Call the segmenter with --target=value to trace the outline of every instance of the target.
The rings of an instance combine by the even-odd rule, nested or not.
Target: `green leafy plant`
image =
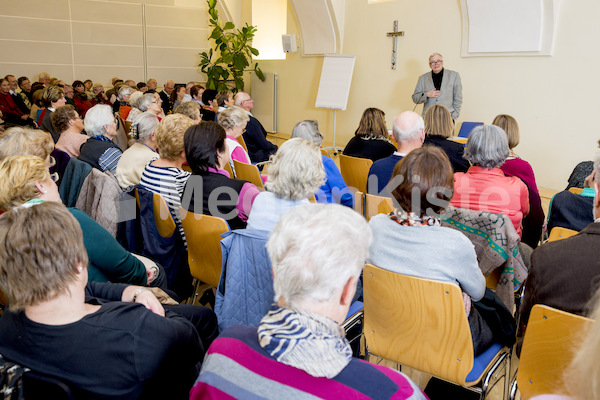
[[[209,40],[214,40],[214,49],[200,53],[201,59],[199,66],[202,72],[207,75],[207,89],[224,90],[233,88],[226,85],[231,81],[235,86],[236,92],[244,89],[243,72],[252,70],[262,82],[265,78],[257,63],[251,66],[253,56],[257,56],[260,52],[249,44],[252,40],[257,29],[253,26],[247,24],[239,31],[232,22],[227,22],[222,26],[216,7],[217,0],[206,0],[209,7],[208,11],[210,16],[209,25],[212,29]]]

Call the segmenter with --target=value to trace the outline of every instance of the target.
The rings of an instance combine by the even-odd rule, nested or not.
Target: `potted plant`
[[[212,29],[209,40],[214,40],[214,49],[200,53],[201,59],[199,66],[201,70],[207,77],[206,89],[224,90],[233,88],[228,87],[227,83],[234,83],[236,91],[242,91],[244,87],[243,72],[248,71],[253,71],[261,81],[265,80],[264,75],[256,63],[251,67],[252,57],[258,55],[259,51],[249,45],[256,31],[256,27],[247,24],[239,31],[232,22],[227,22],[222,26],[216,7],[217,0],[206,0],[209,7],[208,11],[210,16],[209,25]]]

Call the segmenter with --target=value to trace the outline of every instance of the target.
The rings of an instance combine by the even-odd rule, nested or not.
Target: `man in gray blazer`
[[[424,74],[419,77],[416,87],[412,96],[413,102],[417,104],[425,103],[422,114],[424,116],[427,109],[431,106],[437,104],[445,106],[450,112],[455,121],[459,116],[462,103],[462,86],[460,76],[457,71],[445,70],[443,66],[443,57],[438,53],[433,53],[429,58],[429,64],[432,71]]]

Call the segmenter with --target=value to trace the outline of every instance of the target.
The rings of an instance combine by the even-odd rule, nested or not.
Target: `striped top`
[[[230,399],[234,398],[253,399],[292,399],[296,400],[315,399],[379,399],[422,400],[427,399],[417,386],[405,375],[389,368],[372,364],[355,358],[336,376],[330,379],[312,376],[302,370],[279,362],[262,349],[258,343],[257,328],[238,325],[224,330],[209,348],[199,376],[190,393],[190,400],[209,399]]]
[[[160,167],[154,166],[150,162],[144,169],[141,177],[140,184],[146,189],[154,193],[160,194],[165,200],[168,206],[187,248],[186,238],[182,226],[178,208],[181,204],[181,197],[183,193],[186,182],[191,174],[189,172],[173,167]]]
[[[104,151],[104,153],[98,158],[98,163],[103,171],[110,171],[114,176],[116,172],[116,168],[122,154],[122,152],[119,148],[111,147]],[[93,137],[96,139],[113,144],[117,146],[114,142],[105,136],[101,135]]]

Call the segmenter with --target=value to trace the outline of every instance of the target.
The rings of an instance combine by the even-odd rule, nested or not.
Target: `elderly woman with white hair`
[[[143,112],[139,108],[138,102],[144,94],[140,91],[134,91],[130,96],[130,104],[132,108],[128,115],[126,119],[128,121],[133,122],[134,119]]]
[[[217,117],[219,125],[220,125],[225,129],[226,135],[226,141],[228,146],[232,169],[235,173],[235,169],[233,165],[233,159],[247,164],[251,164],[248,154],[238,141],[238,139],[244,131],[249,120],[249,116],[242,108],[235,106],[230,106],[219,113]]]
[[[128,85],[124,85],[119,88],[118,93],[117,101],[113,105],[113,112],[118,113],[120,117],[125,120],[132,108],[130,101],[130,96],[135,90]]]
[[[352,301],[372,237],[369,227],[361,216],[348,208],[337,205],[311,204],[298,207],[285,213],[271,234],[267,246],[272,265],[276,302],[262,319],[258,328],[239,325],[225,329],[211,345],[197,381],[190,393],[190,399],[221,398],[224,394],[234,397],[271,398],[314,397],[329,399],[363,398],[382,399],[426,399],[419,388],[402,373],[352,357],[352,351],[340,325],[344,321]]]
[[[130,186],[139,184],[141,179],[142,173],[146,165],[159,157],[157,150],[157,146],[154,132],[157,128],[159,124],[158,118],[152,112],[145,112],[138,115],[131,125],[131,134],[135,141],[122,155],[117,165],[116,172],[116,177],[120,186],[124,189]]]
[[[137,102],[137,106],[141,112],[150,112],[157,116],[159,123],[165,116],[162,106],[162,101],[160,97],[157,93],[145,93]]]
[[[451,206],[500,214],[502,214],[510,218],[520,237],[522,233],[522,220],[529,212],[529,195],[527,187],[519,178],[505,176],[500,167],[510,154],[507,135],[500,127],[493,125],[483,125],[475,128],[471,133],[466,144],[464,156],[472,165],[466,173],[458,172],[454,174],[455,184]]]
[[[106,105],[97,105],[89,109],[84,120],[85,132],[91,137],[80,147],[79,159],[86,162],[103,171],[109,171],[115,175],[118,162],[123,152],[113,140],[117,137],[116,122],[110,106]]]
[[[352,207],[353,203],[353,195],[349,190],[338,168],[332,159],[322,154],[322,161],[325,169],[326,179],[316,196],[317,201],[321,203],[327,203],[336,202],[347,206]],[[292,138],[299,137],[315,144],[320,147],[324,138],[322,133],[318,130],[318,122],[314,120],[305,120],[296,124],[292,132]]]
[[[316,193],[324,182],[325,176],[321,155],[318,147],[314,144],[300,138],[292,138],[282,144],[276,154],[271,157],[271,163],[267,166],[269,179],[265,185],[266,191],[260,193],[255,199],[247,223],[248,228],[270,232],[279,220],[282,213],[296,206],[309,203],[308,199]]]

